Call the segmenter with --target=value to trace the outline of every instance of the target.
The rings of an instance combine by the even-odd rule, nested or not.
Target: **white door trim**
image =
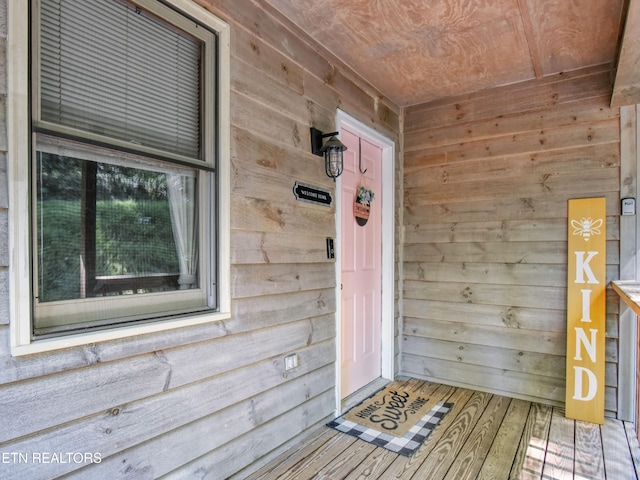
[[[620,302],[619,323],[618,406],[617,418],[621,420],[636,422],[636,405],[638,333],[637,318],[634,312],[624,302]],[[640,183],[638,179],[640,171],[640,106],[621,106],[620,113],[620,130],[621,134],[620,143],[620,178],[626,180],[620,184],[620,194],[621,198],[629,197],[640,198]],[[620,262],[620,280],[640,280],[640,257],[637,253],[640,249],[640,221],[639,214],[631,216],[620,216],[620,244],[619,248]]]
[[[382,324],[381,336],[382,348],[381,354],[382,358],[381,376],[386,379],[393,380],[395,371],[394,358],[395,358],[394,325],[395,312],[394,305],[394,289],[395,223],[395,145],[393,141],[339,109],[336,115],[336,129],[339,133],[346,127],[355,132],[364,139],[382,149],[382,262],[382,289],[381,302]],[[336,415],[341,414],[341,313],[340,308],[342,267],[341,262],[341,180],[339,176],[336,183],[336,239],[335,243],[336,257],[336,274],[337,282],[335,295],[336,304]]]

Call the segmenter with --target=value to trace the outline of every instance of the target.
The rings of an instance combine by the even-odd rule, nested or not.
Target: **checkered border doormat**
[[[419,421],[402,437],[396,437],[384,432],[357,424],[340,416],[326,425],[339,431],[392,451],[398,454],[406,456],[411,456],[421,445],[446,414],[452,409],[454,403],[449,403],[439,402]]]

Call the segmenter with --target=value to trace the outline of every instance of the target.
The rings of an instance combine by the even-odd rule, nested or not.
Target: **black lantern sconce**
[[[343,152],[348,148],[335,137],[339,132],[335,132],[324,134],[311,126],[310,130],[311,136],[311,149],[313,154],[320,156],[324,156],[325,162],[325,173],[334,180],[343,173]],[[328,141],[323,146],[323,139],[329,137]]]

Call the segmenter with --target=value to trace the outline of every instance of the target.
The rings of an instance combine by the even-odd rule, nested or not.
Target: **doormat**
[[[450,410],[454,405],[435,398],[428,398],[417,393],[393,387],[386,387],[339,417],[327,424],[329,427],[405,456],[410,456],[418,449],[433,430]]]

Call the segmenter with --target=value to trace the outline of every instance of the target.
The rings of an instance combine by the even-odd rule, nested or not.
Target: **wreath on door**
[[[373,200],[375,195],[373,191],[361,185],[358,187],[354,204],[354,214],[358,225],[363,226],[367,223],[369,217],[371,205],[370,205]]]

